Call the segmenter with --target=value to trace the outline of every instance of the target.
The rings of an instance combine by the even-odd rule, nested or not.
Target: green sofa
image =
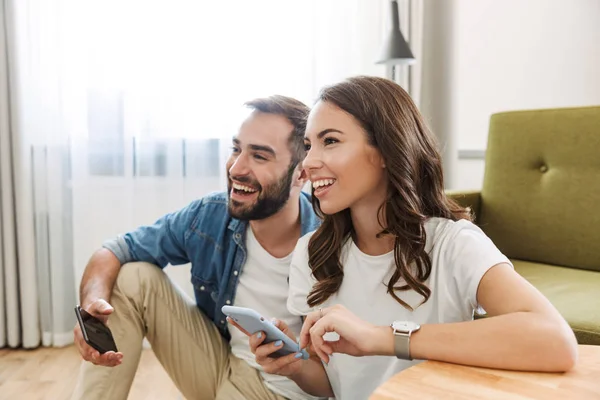
[[[600,345],[600,107],[553,109],[498,113],[491,116],[483,186],[480,192],[449,192],[448,194],[462,205],[471,207],[478,225],[514,264],[516,271],[542,292],[562,314],[574,330],[579,343]]]

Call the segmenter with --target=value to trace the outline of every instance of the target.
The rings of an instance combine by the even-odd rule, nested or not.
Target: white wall
[[[600,105],[600,0],[578,0],[574,1],[554,0],[455,0],[456,4],[455,45],[456,57],[455,84],[460,90],[456,98],[456,123],[459,149],[485,149],[490,115],[496,112],[511,110],[590,105]],[[475,160],[461,160],[455,181],[459,188],[480,188],[483,175],[484,162]]]

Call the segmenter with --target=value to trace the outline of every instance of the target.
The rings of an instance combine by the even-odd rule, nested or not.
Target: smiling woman
[[[441,156],[434,137],[411,98],[398,84],[386,79],[359,75],[323,88],[308,118],[305,141],[308,153],[303,164],[305,173],[313,183],[313,208],[324,219],[319,228],[299,239],[290,268],[288,308],[293,314],[305,316],[300,339],[300,348],[309,347],[324,363],[299,366],[293,379],[300,385],[326,377],[330,385],[312,386],[314,393],[344,399],[365,399],[380,384],[393,375],[424,359],[503,369],[543,371],[564,371],[572,368],[577,358],[576,338],[565,320],[542,294],[515,272],[509,260],[471,219],[469,212],[445,195]],[[473,321],[474,312],[483,308],[489,318]],[[283,371],[296,360],[290,359],[276,366]],[[337,340],[326,337],[333,332],[337,333]]]

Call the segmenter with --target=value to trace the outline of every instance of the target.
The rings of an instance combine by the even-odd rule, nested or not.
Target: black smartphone
[[[104,323],[87,312],[78,305],[75,308],[75,312],[83,335],[85,342],[102,354],[111,351],[118,352],[114,339],[110,330]]]

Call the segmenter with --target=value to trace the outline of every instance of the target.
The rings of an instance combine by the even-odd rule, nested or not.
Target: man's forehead
[[[260,135],[249,133],[245,133],[241,131],[237,134],[232,137],[232,142],[237,145],[243,147],[255,146],[264,147],[269,147],[279,151],[279,145],[277,141],[268,139],[271,137],[275,137],[278,135]]]
[[[267,145],[275,148],[286,147],[293,127],[289,121],[285,117],[278,115],[262,113],[254,113],[247,117],[243,122],[234,138],[240,145],[248,145],[252,144],[261,145]]]

